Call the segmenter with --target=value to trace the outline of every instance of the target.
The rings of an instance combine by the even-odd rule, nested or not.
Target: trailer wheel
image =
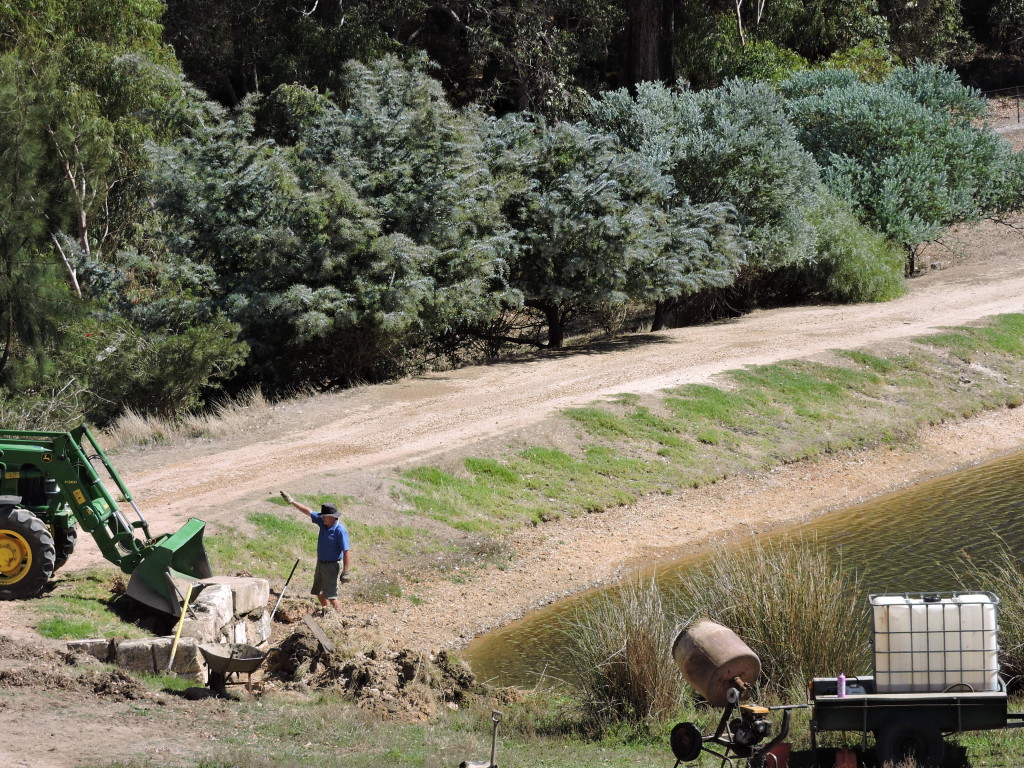
[[[32,598],[39,594],[53,574],[56,553],[53,539],[46,525],[33,514],[23,509],[7,507],[0,509],[0,599],[6,600]]]
[[[50,530],[54,541],[55,551],[55,561],[53,570],[55,572],[65,564],[74,551],[77,539],[77,528],[71,526],[67,527],[51,527]]]
[[[935,768],[941,763],[944,752],[944,742],[941,731],[933,721],[925,716],[911,714],[895,718],[892,723],[879,730],[876,746],[880,763],[900,764],[910,758],[921,768]]]

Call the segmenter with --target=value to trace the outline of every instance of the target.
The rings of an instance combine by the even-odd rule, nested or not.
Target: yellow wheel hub
[[[0,530],[0,585],[9,585],[19,582],[29,571],[32,564],[32,551],[27,540],[19,534],[9,530]]]

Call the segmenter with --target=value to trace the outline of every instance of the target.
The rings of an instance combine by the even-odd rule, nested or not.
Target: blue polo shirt
[[[317,549],[317,556],[320,561],[338,561],[342,559],[344,552],[349,549],[349,540],[347,531],[338,518],[332,526],[327,526],[319,513],[310,512],[311,521],[318,526],[319,530]]]

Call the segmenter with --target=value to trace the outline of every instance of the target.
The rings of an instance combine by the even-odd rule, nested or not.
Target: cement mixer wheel
[[[944,742],[940,728],[930,719],[920,715],[908,714],[895,719],[879,731],[876,746],[879,762],[897,765],[912,759],[919,768],[935,768],[941,764],[944,752]]]
[[[703,738],[698,728],[690,722],[677,723],[672,730],[670,736],[670,745],[673,753],[680,762],[688,762],[698,759],[702,750]]]
[[[43,589],[53,573],[56,553],[53,539],[46,525],[29,511],[14,507],[0,508],[0,600],[28,599],[37,596]]]

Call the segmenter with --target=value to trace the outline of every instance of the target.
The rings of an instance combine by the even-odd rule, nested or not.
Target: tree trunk
[[[547,305],[544,309],[546,320],[548,327],[548,348],[553,349],[561,349],[564,342],[564,325],[562,317],[557,307],[552,305]]]
[[[633,0],[628,4],[628,39],[625,74],[628,85],[632,91],[639,82],[652,81],[671,83],[675,81],[674,60],[672,47],[674,28],[674,0]]]
[[[5,337],[3,353],[0,357],[0,375],[4,371],[9,361],[14,337],[14,307],[13,264],[12,260],[8,258],[5,265],[5,270],[8,287],[11,293],[6,308],[6,320]]]
[[[664,301],[655,301],[654,314],[652,322],[651,331],[654,332],[662,330],[665,325],[665,318],[666,310]]]

